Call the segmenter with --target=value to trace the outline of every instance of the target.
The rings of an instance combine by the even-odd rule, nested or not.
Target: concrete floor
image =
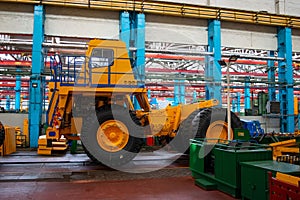
[[[13,154],[0,158],[0,200],[48,200],[71,200],[75,199],[86,200],[94,199],[101,200],[143,199],[146,200],[157,199],[161,200],[170,199],[174,200],[178,199],[183,200],[201,199],[208,200],[231,200],[235,198],[219,191],[206,191],[195,185],[188,166],[188,159],[184,156],[177,160],[171,165],[164,167],[166,163],[171,157],[176,155],[165,153],[145,153],[135,159],[132,166],[140,173],[128,173],[124,171],[113,170],[104,166],[94,164],[89,162],[89,158],[84,154],[77,154],[73,155],[69,154],[52,156],[37,156],[35,152],[27,151],[20,151]]]
[[[95,181],[81,180],[70,182],[0,182],[0,186],[1,190],[0,199],[10,200],[23,200],[32,199],[37,200],[82,199],[86,199],[90,200],[94,199],[101,200],[117,200],[128,199],[132,200],[136,199],[153,200],[151,199],[169,200],[191,200],[195,199],[212,200],[232,200],[235,198],[228,196],[228,195],[218,191],[206,191],[194,185],[193,177],[177,177],[175,178],[166,178],[144,179],[132,180],[110,181]]]

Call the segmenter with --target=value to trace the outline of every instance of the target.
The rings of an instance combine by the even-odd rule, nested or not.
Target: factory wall
[[[0,120],[4,125],[16,127],[20,127],[21,129],[21,131],[23,131],[24,121],[24,119],[28,119],[28,113],[0,113]],[[45,122],[46,116],[44,113],[42,116],[42,121]]]
[[[179,43],[190,44],[197,44],[206,45],[208,40],[207,39],[207,24],[208,24],[207,20],[176,17],[165,16],[153,15],[146,15],[146,31],[145,33],[146,37],[146,41],[163,42]]]
[[[277,50],[277,36],[276,38],[277,31],[276,27],[258,25],[248,24],[233,23],[227,22],[221,22],[221,38],[222,46],[240,48],[260,49],[271,50]]]
[[[112,39],[119,39],[119,13],[117,12],[98,10],[79,9],[73,8],[55,7],[51,7],[46,6],[45,30],[45,34],[50,35],[58,36],[79,37],[101,38]]]
[[[32,34],[33,30],[33,7],[32,5],[28,5],[16,6],[16,4],[1,4],[0,9],[0,21],[1,23],[0,28],[0,32],[3,33],[28,34]]]
[[[18,127],[16,126],[20,127],[23,132],[23,128],[24,124],[22,123],[25,121],[23,120],[27,118],[28,120],[28,114],[24,114],[20,113],[16,114],[17,113],[0,113],[0,120],[2,123],[3,124],[9,126]]]
[[[58,7],[46,6],[45,31],[45,35],[57,36],[96,38],[115,39],[119,39],[119,13],[111,11],[93,10],[74,8]],[[207,45],[207,20],[154,15],[146,14],[146,41],[157,42],[165,42]],[[222,46],[238,48],[246,48],[272,50],[277,50],[276,27],[265,26],[250,24],[243,24],[227,22],[222,21],[221,25],[222,29],[221,36]],[[10,4],[1,4],[0,15],[0,19],[2,23],[0,27],[0,33],[32,34],[33,26],[33,5],[28,5],[16,6],[16,4]],[[293,51],[300,52],[300,31],[293,28]],[[251,1],[253,5],[248,8],[255,11],[255,6],[259,6],[260,8],[268,2],[274,4],[274,1],[260,1],[262,4]],[[220,6],[224,6],[229,5],[232,0],[225,1],[210,1],[210,4],[214,3]],[[284,5],[288,5],[284,10],[291,10],[294,1],[286,1]],[[241,8],[236,2],[236,8]],[[191,1],[191,3],[196,3],[196,1]],[[200,4],[205,1],[199,1]]]
[[[160,1],[183,3],[199,5],[211,6],[228,8],[245,10],[254,11],[262,11],[271,13],[282,14],[290,15],[295,16],[300,16],[299,12],[300,6],[299,1],[297,0],[244,0],[240,1],[234,0],[157,0]]]
[[[284,5],[282,6],[280,11],[279,12],[279,13],[284,14],[295,16],[300,16],[299,10],[300,8],[299,0],[276,0],[278,1],[282,4]]]
[[[300,30],[298,29],[293,29],[292,32],[292,43],[293,51],[298,52],[300,52]]]

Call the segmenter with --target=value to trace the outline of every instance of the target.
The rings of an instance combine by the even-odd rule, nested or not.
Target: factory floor
[[[188,158],[185,156],[180,156],[173,164],[167,165],[170,159],[179,155],[168,153],[144,153],[140,156],[137,156],[132,163],[137,173],[129,173],[124,171],[114,170],[98,164],[91,163],[89,158],[84,154],[69,154],[46,156],[38,156],[35,151],[20,151],[0,158],[0,199],[10,200],[58,200],[75,199],[90,200],[94,199],[101,200],[144,199],[145,200],[157,199],[162,200],[168,199],[177,200],[191,200],[195,199],[212,200],[233,200],[234,198],[217,190],[213,191],[206,191],[195,185],[188,166]]]
[[[174,178],[164,178],[146,179],[132,180],[110,181],[100,181],[92,182],[83,180],[71,182],[4,182],[0,183],[1,193],[0,195],[1,199],[9,200],[10,199],[14,200],[21,199],[19,200],[32,199],[42,200],[77,199],[89,199],[87,200],[96,199],[101,200],[108,199],[106,200],[137,199],[142,199],[146,200],[155,199],[166,200],[164,199],[177,200],[190,200],[194,199],[213,200],[232,200],[233,198],[219,191],[206,191],[194,185],[192,177],[178,177]]]

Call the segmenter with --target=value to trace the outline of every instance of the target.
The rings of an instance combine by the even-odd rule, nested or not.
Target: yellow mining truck
[[[51,67],[53,78],[49,86],[49,93],[50,101],[47,116],[46,142],[40,142],[39,151],[43,154],[43,148],[48,150],[63,138],[70,140],[80,139],[89,157],[109,166],[123,165],[133,159],[140,150],[147,136],[155,136],[163,141],[168,141],[170,145],[183,153],[189,146],[189,139],[196,137],[207,137],[227,139],[226,109],[214,108],[219,103],[214,99],[187,105],[169,106],[161,110],[151,109],[147,95],[147,89],[139,85],[134,76],[125,43],[121,41],[111,40],[90,40],[85,58],[78,69],[75,64],[66,66],[65,61],[54,59],[56,63]],[[238,117],[232,113],[231,128],[238,128],[242,126]],[[139,109],[134,108],[133,100],[139,103]]]

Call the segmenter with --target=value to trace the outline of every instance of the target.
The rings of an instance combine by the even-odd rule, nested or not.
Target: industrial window
[[[94,48],[92,52],[91,59],[91,67],[94,68],[105,67],[112,66],[114,63],[114,53],[113,49],[112,49]]]

